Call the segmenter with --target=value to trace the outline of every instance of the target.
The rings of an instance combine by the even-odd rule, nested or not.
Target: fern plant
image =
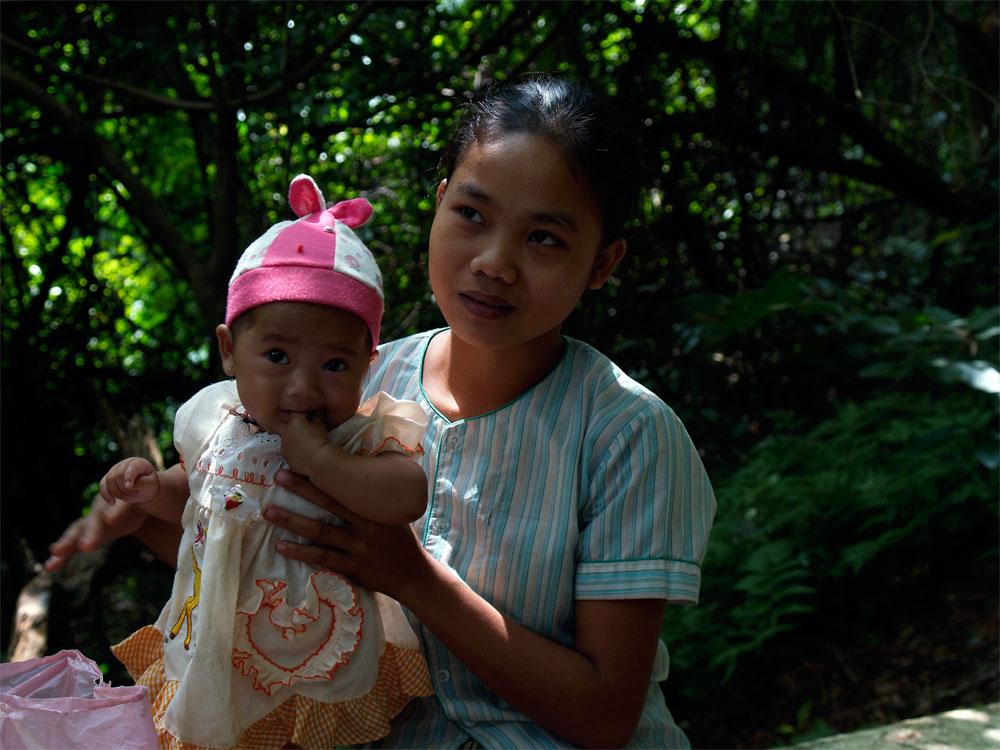
[[[702,604],[694,608],[669,610],[663,631],[677,669],[710,667],[711,679],[726,681],[735,671],[745,655],[766,649],[777,635],[800,626],[807,616],[856,610],[860,616],[875,617],[895,593],[905,597],[913,572],[997,553],[997,446],[995,398],[972,390],[954,388],[934,393],[889,393],[861,403],[843,403],[835,416],[803,434],[784,432],[761,441],[744,467],[715,483],[719,509],[703,571]]]

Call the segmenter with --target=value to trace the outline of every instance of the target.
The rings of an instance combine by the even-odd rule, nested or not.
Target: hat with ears
[[[373,350],[378,343],[383,307],[383,288],[381,275],[371,252],[351,230],[367,222],[372,213],[372,206],[363,198],[342,201],[328,208],[316,183],[307,174],[293,178],[289,191],[289,204],[299,219],[275,224],[245,249],[229,282],[225,323],[229,327],[239,315],[257,306],[278,301],[308,302],[338,308],[354,313],[364,321],[371,334]]]

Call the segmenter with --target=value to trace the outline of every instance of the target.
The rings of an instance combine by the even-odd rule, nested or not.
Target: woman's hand
[[[276,545],[277,551],[284,556],[343,573],[362,587],[388,595],[405,604],[410,591],[417,587],[416,582],[421,571],[425,570],[431,561],[418,542],[409,524],[387,525],[367,520],[352,512],[301,475],[283,470],[276,474],[277,484],[340,517],[344,522],[344,526],[337,526],[301,515],[272,504],[265,506],[264,515],[268,521],[311,540],[312,544],[298,544],[284,540]]]
[[[89,553],[124,536],[133,535],[162,560],[172,567],[176,567],[177,551],[183,531],[179,521],[173,522],[151,516],[145,512],[145,506],[128,503],[110,504],[97,494],[88,514],[73,521],[64,531],[58,540],[49,546],[50,556],[45,562],[44,567],[51,572],[59,571],[76,553]]]
[[[137,532],[148,520],[149,516],[128,503],[120,503],[112,505],[99,495],[94,499],[89,513],[73,521],[64,531],[58,540],[49,546],[50,556],[45,563],[45,568],[53,572],[59,570],[78,552],[91,552],[104,545],[121,537]]]

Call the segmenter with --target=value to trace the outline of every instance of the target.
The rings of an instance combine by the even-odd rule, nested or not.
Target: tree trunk
[[[44,655],[46,649],[48,633],[48,618],[53,576],[49,571],[42,570],[29,581],[21,591],[17,599],[13,629],[9,650],[9,662],[23,661]]]

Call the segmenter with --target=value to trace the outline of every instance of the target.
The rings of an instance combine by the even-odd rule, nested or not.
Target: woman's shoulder
[[[568,349],[564,362],[569,373],[567,377],[567,392],[572,392],[579,403],[588,432],[595,440],[610,439],[623,431],[630,433],[660,432],[665,429],[674,430],[683,426],[671,407],[659,396],[626,372],[608,357],[589,344],[573,339],[567,339]]]
[[[661,405],[667,407],[662,399],[647,387],[621,369],[614,361],[591,345],[581,341],[567,337],[567,354],[563,359],[572,374],[573,380],[579,382],[584,393],[592,395],[595,400],[603,402],[608,400],[619,403],[623,401],[635,401],[641,404]]]

